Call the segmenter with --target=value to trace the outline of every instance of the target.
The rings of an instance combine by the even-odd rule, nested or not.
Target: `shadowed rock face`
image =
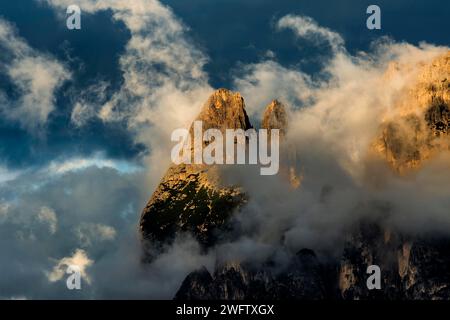
[[[431,130],[434,135],[439,137],[445,135],[449,134],[450,124],[450,112],[449,107],[443,100],[436,99],[431,105],[429,109],[425,112],[425,120],[428,126]]]
[[[450,262],[450,239],[447,237],[440,237],[433,236],[416,240],[409,244],[403,246],[403,257],[405,265],[401,272],[403,289],[407,299],[450,300],[450,272],[449,268]]]
[[[257,267],[242,263],[227,263],[216,267],[213,276],[204,268],[194,272],[187,276],[176,295],[175,299],[182,300],[264,300],[277,299],[288,300],[299,299],[318,300],[330,297],[326,272],[327,271],[311,250],[303,249],[294,256],[288,266],[280,273],[274,271],[269,260],[263,267]]]
[[[424,300],[435,300],[450,299],[450,271],[448,267],[450,262],[450,238],[446,236],[428,235],[417,236],[413,238],[402,237],[397,233],[382,229],[379,225],[372,223],[362,223],[349,238],[346,244],[340,264],[339,281],[339,287],[342,298],[347,299],[357,299]],[[369,265],[378,265],[381,270],[381,290],[367,290],[366,282],[368,277],[366,270]]]
[[[352,234],[349,235],[341,257],[339,272],[339,285],[340,293],[342,298],[351,300],[358,299],[397,299],[401,297],[400,290],[401,280],[398,270],[397,251],[401,245],[401,241],[397,235],[381,229],[377,224],[367,223],[361,223]],[[368,290],[366,283],[368,276],[367,267],[371,265],[378,265],[382,271],[381,276],[381,290]]]
[[[205,267],[186,276],[174,299],[183,300],[316,300],[323,299],[338,300],[450,300],[450,237],[425,235],[414,238],[403,238],[397,233],[385,230],[377,224],[366,222],[359,224],[349,236],[340,259],[325,262],[317,258],[313,251],[306,249],[299,251],[284,270],[273,270],[270,261],[260,266],[256,266],[243,263],[231,262],[217,266],[212,276]],[[381,270],[381,290],[369,290],[366,283],[369,276],[366,268],[371,265],[378,265]]]
[[[183,283],[175,298],[179,300],[210,300],[214,299],[216,294],[214,289],[211,285],[214,281],[214,280],[208,270],[204,266],[202,268],[188,275],[183,282]]]

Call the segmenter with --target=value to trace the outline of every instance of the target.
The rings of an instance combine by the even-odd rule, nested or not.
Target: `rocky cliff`
[[[425,300],[450,300],[450,271],[448,267],[450,262],[450,238],[444,235],[430,234],[406,237],[396,232],[384,229],[377,224],[364,222],[360,224],[348,238],[339,266],[339,289],[342,299],[358,299]],[[367,290],[366,281],[368,277],[366,270],[369,265],[378,265],[382,271],[381,276],[381,290]]]
[[[140,219],[140,230],[145,244],[159,251],[163,245],[169,243],[178,235],[183,232],[189,232],[205,247],[217,242],[224,230],[227,221],[232,213],[245,203],[245,193],[237,186],[221,186],[219,174],[216,166],[193,164],[178,164],[170,167],[144,209]],[[226,129],[241,129],[245,130],[251,127],[245,108],[244,100],[239,94],[224,89],[220,89],[213,93],[205,104],[196,120],[202,121],[204,130],[212,128],[220,129],[223,133]]]
[[[187,276],[176,295],[175,299],[182,300],[203,300],[207,299],[218,300],[278,300],[313,299],[317,300],[331,298],[335,295],[334,288],[329,286],[332,282],[328,280],[327,268],[319,262],[314,252],[308,249],[304,249],[299,251],[281,271],[276,271],[270,259],[260,267],[249,264],[236,262],[228,262],[218,265],[212,275],[205,267]]]
[[[386,119],[380,129],[380,135],[373,145],[377,152],[391,165],[393,169],[402,174],[420,167],[423,162],[434,157],[443,150],[449,148],[450,110],[450,52],[437,58],[429,64],[420,66],[416,78],[395,103],[390,116],[386,116]],[[399,66],[395,64],[391,64],[386,76],[391,77],[398,73],[404,72],[404,68],[411,68],[411,66]]]
[[[357,221],[349,232],[342,253],[332,260],[325,260],[306,248],[291,257],[290,261],[281,270],[274,267],[271,259],[259,265],[236,261],[219,262],[211,272],[204,267],[187,276],[176,295],[176,299],[439,299],[450,299],[450,238],[444,235],[433,234],[407,235],[384,226],[381,221]],[[170,168],[142,213],[140,227],[145,242],[157,247],[172,240],[179,232],[190,232],[206,247],[217,244],[227,228],[227,223],[236,211],[244,207],[248,196],[246,192],[237,186],[222,186],[220,176],[214,166],[192,165],[178,165]],[[388,164],[396,174],[403,175],[420,168],[423,163],[445,150],[449,150],[450,111],[450,52],[427,64],[421,65],[415,80],[394,104],[395,116],[386,117],[380,127],[371,151]],[[204,121],[204,128],[216,128],[223,131],[227,128],[247,129],[251,127],[246,113],[243,99],[239,94],[222,89],[211,95],[197,119]],[[262,121],[262,128],[281,130],[281,136],[285,136],[288,129],[288,118],[285,107],[275,100],[266,107]],[[376,264],[382,269],[381,290],[368,290],[366,283],[368,265]],[[280,172],[287,172],[292,186],[297,189],[301,183],[301,179],[287,157]],[[387,76],[391,76],[406,66],[390,65]]]

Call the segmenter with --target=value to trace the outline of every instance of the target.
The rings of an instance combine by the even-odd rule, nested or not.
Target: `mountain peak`
[[[217,90],[208,98],[196,120],[198,121],[202,121],[204,130],[215,128],[223,131],[226,129],[241,129],[246,130],[252,127],[246,112],[244,100],[239,92],[233,92],[227,89],[222,88]]]

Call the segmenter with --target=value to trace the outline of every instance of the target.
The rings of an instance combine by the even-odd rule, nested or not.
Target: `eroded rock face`
[[[213,289],[211,285],[214,280],[208,270],[204,266],[202,268],[189,274],[185,279],[174,299],[181,300],[213,300],[216,294]]]
[[[265,265],[257,267],[242,263],[229,263],[217,267],[212,275],[204,268],[188,274],[174,298],[181,300],[217,299],[230,300],[254,299],[293,300],[314,300],[318,299],[339,300],[450,300],[450,237],[425,235],[409,238],[402,238],[399,234],[382,228],[377,224],[367,222],[358,225],[348,239],[340,259],[330,262],[321,262],[311,250],[303,249],[293,258],[286,269],[275,272],[270,267],[270,261]],[[368,273],[366,268],[371,265],[378,265],[381,271],[381,290],[369,290],[367,286]]]
[[[360,225],[347,241],[340,264],[339,279],[340,294],[343,299],[355,299],[362,300],[373,299],[396,300],[433,300],[450,299],[450,271],[448,267],[450,262],[450,238],[446,236],[426,235],[405,238],[396,233],[382,229],[378,224],[366,223]],[[381,290],[368,290],[366,283],[368,276],[366,272],[369,265],[378,265],[381,270]]]
[[[383,299],[396,299],[401,298],[401,281],[398,269],[398,264],[397,255],[401,242],[398,235],[387,230],[383,230],[379,225],[372,223],[361,223],[356,229],[348,238],[340,261],[339,284],[340,293],[342,298],[352,300]],[[380,267],[381,273],[381,290],[368,290],[367,282],[369,275],[366,268],[371,265],[376,265]]]
[[[439,137],[444,136],[449,134],[450,124],[450,114],[449,105],[445,103],[445,101],[441,99],[435,99],[428,109],[426,110],[425,115],[425,120],[429,129],[430,129],[435,136]]]
[[[425,161],[432,158],[444,150],[449,150],[450,140],[449,132],[450,124],[450,51],[430,63],[420,67],[416,80],[400,98],[393,107],[395,118],[386,120],[380,128],[380,136],[374,144],[375,150],[384,157],[394,170],[402,174],[407,173],[412,170],[420,168]],[[389,71],[390,74],[403,71],[400,66]]]
[[[238,93],[233,92],[226,89],[219,89],[213,93],[206,102],[196,120],[202,121],[203,125],[203,131],[212,128],[221,130],[224,133],[226,129],[241,129],[246,130],[252,127],[250,123],[249,119],[245,110],[245,105],[243,97]]]

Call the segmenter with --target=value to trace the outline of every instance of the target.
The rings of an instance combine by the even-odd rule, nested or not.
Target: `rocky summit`
[[[169,244],[181,233],[191,233],[205,249],[218,242],[225,232],[227,227],[227,222],[235,211],[240,209],[246,202],[247,196],[240,186],[223,185],[217,165],[191,164],[178,164],[170,167],[142,212],[139,225],[142,238],[149,252],[159,253],[165,244]],[[240,94],[224,89],[219,89],[211,95],[194,121],[202,121],[203,129],[219,129],[224,133],[226,129],[240,129],[245,130],[253,128],[246,113],[244,100]],[[279,101],[273,101],[267,108],[264,119],[265,129],[276,129],[285,130],[286,114],[284,106]],[[190,131],[194,130],[191,125]]]
[[[145,244],[157,252],[161,250],[163,245],[171,242],[180,233],[187,232],[191,234],[206,248],[216,242],[232,213],[245,203],[246,199],[245,193],[237,186],[221,186],[217,166],[211,166],[199,164],[178,164],[170,167],[159,185],[141,214],[140,229]],[[245,108],[244,100],[239,93],[234,93],[225,89],[219,89],[211,95],[196,119],[202,121],[205,129],[215,128],[223,132],[227,129],[241,129],[245,130],[251,127]]]
[[[176,294],[175,299],[308,299],[450,299],[450,240],[448,236],[436,234],[406,235],[386,227],[379,221],[357,221],[348,233],[342,252],[332,259],[319,257],[311,250],[306,248],[293,255],[281,269],[271,259],[259,264],[236,261],[218,262],[212,271],[204,267],[187,275]],[[173,165],[169,169],[143,211],[140,222],[140,230],[146,245],[161,250],[164,243],[169,243],[180,233],[189,232],[206,248],[219,243],[234,213],[245,207],[249,194],[238,186],[223,186],[217,167],[198,165]],[[393,107],[398,111],[395,118],[386,118],[381,125],[371,151],[389,165],[396,175],[401,176],[421,167],[423,163],[443,150],[448,150],[450,123],[450,52],[422,66],[415,80]],[[204,106],[197,119],[203,121],[205,128],[230,129],[240,128],[245,130],[251,127],[241,95],[221,88],[212,94]],[[275,99],[267,106],[261,123],[263,128],[278,128],[284,137],[288,129],[288,117],[284,105]],[[381,278],[381,290],[367,290],[367,267],[371,265],[378,265],[383,270]],[[406,66],[390,65],[386,77],[391,76]],[[294,174],[294,180],[295,188],[300,186],[301,179]],[[294,172],[286,161],[287,172]]]

